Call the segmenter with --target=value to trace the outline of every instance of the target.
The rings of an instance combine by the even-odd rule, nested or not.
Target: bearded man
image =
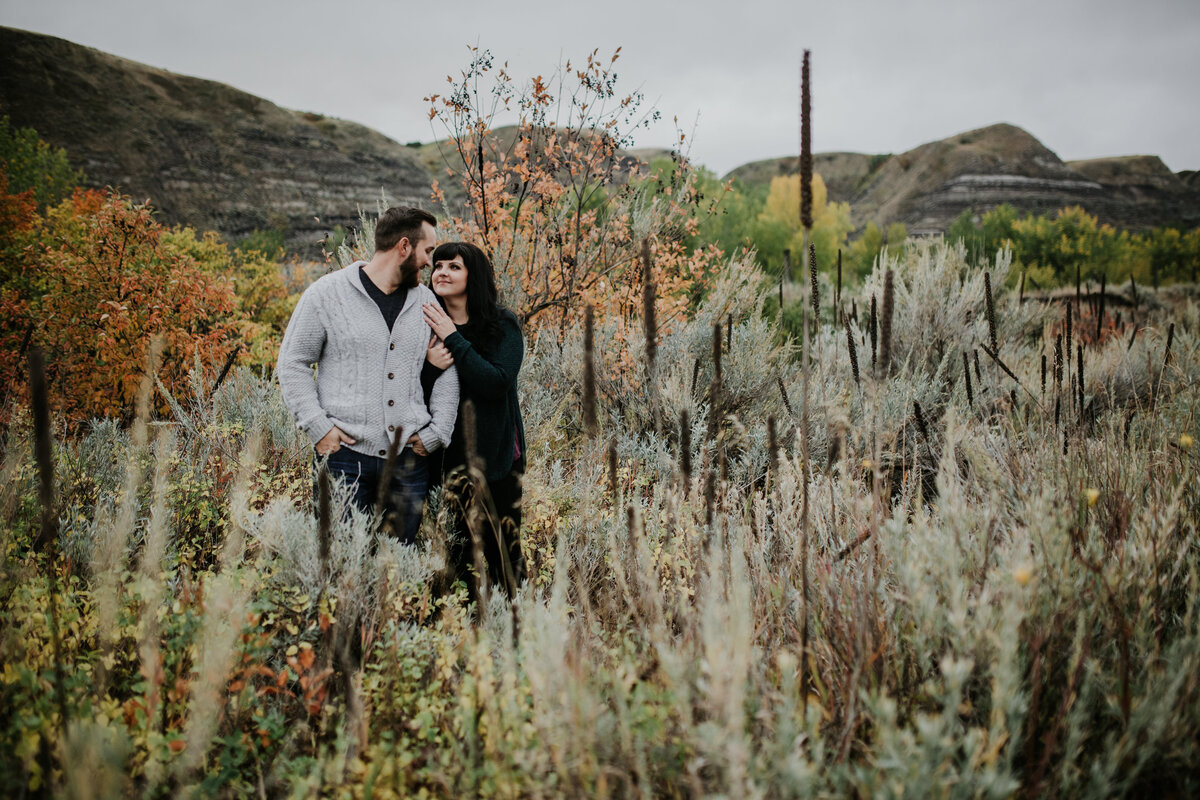
[[[383,490],[385,521],[395,511],[401,523],[392,530],[403,542],[415,543],[429,482],[428,455],[450,443],[458,407],[458,377],[453,367],[438,377],[426,404],[420,377],[432,333],[422,314],[422,305],[437,299],[418,279],[436,245],[436,218],[419,208],[393,207],[382,214],[375,228],[375,252],[369,262],[359,261],[317,280],[301,295],[283,338],[277,368],[282,396],[298,427],[307,434],[331,475],[353,485],[353,500],[363,511],[371,511]],[[389,445],[396,436],[403,445],[388,486],[380,490]]]

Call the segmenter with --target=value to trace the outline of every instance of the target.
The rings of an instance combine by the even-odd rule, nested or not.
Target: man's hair
[[[423,222],[436,227],[437,221],[433,215],[419,208],[405,207],[391,207],[380,216],[375,226],[375,248],[377,252],[385,252],[395,247],[402,238],[407,238],[414,249],[420,240]]]

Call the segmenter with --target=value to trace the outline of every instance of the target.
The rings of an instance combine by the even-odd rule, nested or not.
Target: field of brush
[[[1197,462],[1200,309],[1183,291],[1110,290],[1107,307],[1089,293],[1036,301],[1003,291],[1010,257],[969,265],[962,249],[925,241],[883,257],[868,279],[839,298],[820,281],[810,342],[782,340],[774,321],[762,318],[761,276],[734,264],[690,319],[662,335],[653,369],[602,325],[588,354],[581,335],[529,347],[520,382],[529,451],[523,538],[530,579],[512,604],[497,593],[476,613],[444,578],[439,493],[430,497],[420,548],[374,540],[372,520],[347,512],[337,489],[328,556],[318,546],[308,442],[299,439],[270,377],[236,370],[216,389],[197,379],[190,397],[172,397],[173,419],[123,428],[107,421],[53,443],[53,515],[43,521],[32,415],[18,415],[8,428],[0,485],[4,562],[0,586],[0,793],[15,797],[50,790],[89,796],[583,797],[1196,796],[1200,791],[1200,484]],[[598,429],[589,436],[583,414],[585,358],[595,361]]]

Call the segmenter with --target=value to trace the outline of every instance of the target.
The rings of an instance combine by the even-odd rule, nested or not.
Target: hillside
[[[813,154],[814,169],[824,180],[830,201],[843,202],[850,201],[859,191],[867,180],[891,156],[885,155],[871,155],[849,152],[831,152]],[[789,156],[752,162],[738,167],[727,174],[726,179],[732,178],[749,185],[769,183],[774,177],[795,174],[798,170],[798,156]]]
[[[880,225],[901,221],[914,233],[944,232],[957,215],[966,210],[981,213],[1003,203],[1024,212],[1045,213],[1078,204],[1103,221],[1122,228],[1141,229],[1165,224],[1200,225],[1200,193],[1193,173],[1173,174],[1156,156],[1133,156],[1066,163],[1029,133],[1009,124],[997,124],[926,144],[892,157],[845,153],[814,154],[814,169],[825,178],[832,199],[851,202],[854,222],[860,227],[872,221]],[[766,181],[778,174],[795,173],[796,157],[749,163],[734,170],[728,175],[750,183]]]
[[[412,150],[362,125],[289,110],[223,84],[170,73],[53,37],[0,27],[0,113],[8,115],[15,126],[32,127],[51,145],[65,148],[74,165],[84,169],[91,186],[114,186],[136,198],[151,198],[164,222],[189,224],[237,239],[257,229],[286,225],[289,249],[312,258],[321,253],[315,243],[336,224],[356,224],[358,207],[374,208],[383,191],[394,201],[428,204],[430,172]]]
[[[257,229],[284,227],[289,249],[307,257],[319,257],[318,240],[336,225],[356,225],[358,208],[373,208],[384,192],[390,201],[428,205],[432,180],[437,177],[452,206],[465,199],[460,184],[446,174],[445,141],[408,147],[357,123],[289,110],[221,83],[178,75],[48,36],[0,27],[0,114],[7,114],[16,126],[34,128],[49,144],[66,149],[74,165],[83,168],[91,186],[114,186],[136,198],[151,198],[163,221],[216,230],[233,241]],[[914,233],[941,232],[964,210],[980,213],[1005,202],[1024,212],[1044,213],[1075,204],[1117,227],[1139,229],[1168,224],[1200,226],[1200,176],[1194,172],[1173,173],[1154,155],[1065,162],[1030,134],[1012,125],[999,124],[925,144],[897,156],[836,152],[814,154],[814,168],[824,178],[831,200],[851,202],[854,224],[902,222]],[[795,156],[750,162],[727,174],[747,184],[764,184],[777,175],[795,173]],[[669,152],[643,147],[625,154],[623,170]],[[502,148],[511,140],[512,130],[499,129]]]

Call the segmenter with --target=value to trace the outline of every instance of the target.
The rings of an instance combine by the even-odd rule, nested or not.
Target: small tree
[[[0,116],[0,171],[7,174],[8,190],[16,194],[30,189],[39,208],[43,209],[60,201],[70,195],[74,188],[83,182],[84,177],[82,172],[71,167],[64,149],[52,147],[40,139],[36,131],[30,128],[13,129],[7,116]]]
[[[686,312],[689,300],[709,265],[721,254],[714,248],[689,253],[683,239],[695,231],[696,219],[688,212],[697,195],[688,169],[682,170],[669,184],[631,180],[641,167],[622,150],[632,144],[632,133],[659,118],[657,111],[642,111],[642,93],[618,94],[615,66],[620,50],[605,62],[593,51],[579,68],[567,61],[549,81],[538,75],[520,89],[505,67],[496,67],[491,52],[472,48],[472,61],[459,80],[449,78],[449,93],[430,95],[430,119],[441,124],[450,136],[440,149],[448,171],[463,186],[462,216],[452,220],[450,227],[458,235],[478,242],[492,255],[507,302],[535,334],[551,330],[560,338],[581,318],[584,305],[594,305],[598,323],[613,316],[627,322],[640,313],[644,280],[640,255],[643,240],[652,240],[652,278],[658,288],[658,319],[665,328]],[[497,122],[504,113],[516,114],[516,126],[498,129]],[[435,182],[435,198],[447,203],[447,195]]]

